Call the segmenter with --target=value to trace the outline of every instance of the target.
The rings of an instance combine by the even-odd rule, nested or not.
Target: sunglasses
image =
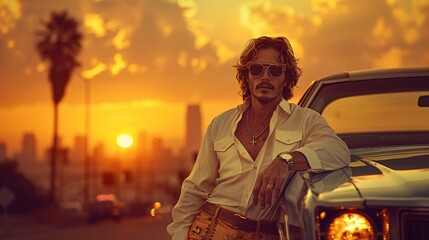
[[[256,63],[248,62],[247,64],[247,68],[248,68],[251,75],[255,77],[257,77],[261,75],[267,67],[270,76],[275,78],[280,77],[282,73],[286,70],[286,64],[281,64],[261,63]]]

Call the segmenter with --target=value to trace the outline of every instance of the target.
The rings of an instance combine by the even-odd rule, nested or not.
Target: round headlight
[[[361,214],[357,213],[344,213],[333,219],[329,225],[328,229],[327,234],[328,239],[338,240],[339,239],[344,240],[348,239],[365,240],[375,240],[374,233],[374,229],[371,223],[368,218]]]

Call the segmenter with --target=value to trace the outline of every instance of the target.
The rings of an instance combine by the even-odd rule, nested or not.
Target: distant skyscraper
[[[179,167],[179,163],[176,158],[173,157],[172,150],[166,147],[162,138],[158,137],[154,137],[152,140],[152,160],[150,168],[152,169],[153,179],[161,179],[167,176],[171,176],[177,171]]]
[[[159,137],[154,137],[152,140],[152,155],[156,155],[155,156],[164,151],[164,145],[163,140]]]
[[[201,114],[199,105],[188,105],[187,109],[186,118],[186,144],[185,149],[187,149],[190,153],[198,151],[201,143],[202,127]]]
[[[85,160],[86,152],[86,137],[84,136],[75,136],[74,141],[74,143],[72,157],[71,161],[74,162],[82,162]]]
[[[137,152],[138,156],[147,156],[148,154],[149,149],[150,149],[148,145],[148,137],[146,132],[141,131],[141,132],[138,133],[138,135],[136,143]]]
[[[99,143],[94,147],[93,151],[93,155],[92,153],[94,159],[96,159],[100,161],[105,161],[106,159],[107,158],[104,144],[100,143]]]
[[[25,161],[26,162],[35,162],[37,158],[37,150],[36,152],[37,147],[35,135],[32,133],[25,133],[23,136],[22,143],[21,156],[21,160]]]

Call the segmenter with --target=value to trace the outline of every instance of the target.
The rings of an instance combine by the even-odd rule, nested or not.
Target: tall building
[[[78,162],[80,163],[84,161],[86,157],[86,143],[87,139],[86,136],[75,136],[74,140],[74,144],[71,156],[71,161],[75,163]]]
[[[27,163],[34,163],[37,159],[37,147],[35,135],[32,133],[25,133],[23,136],[22,141],[21,148],[20,160]]]
[[[199,149],[201,143],[202,133],[202,125],[201,114],[199,105],[192,105],[192,104],[187,106],[186,121],[186,144],[185,148],[187,149],[189,153],[197,152]]]
[[[150,148],[149,147],[148,136],[146,132],[141,131],[141,132],[138,133],[137,141],[136,142],[137,156],[140,157],[144,157],[148,155],[149,154],[148,152]]]
[[[183,162],[178,170],[179,171],[186,175],[192,167],[194,163],[201,144],[202,134],[202,121],[200,109],[200,106],[196,104],[191,104],[187,106],[186,118],[185,135],[185,143],[181,151],[181,157]]]

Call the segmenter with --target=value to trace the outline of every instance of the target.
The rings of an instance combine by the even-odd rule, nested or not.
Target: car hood
[[[429,181],[429,147],[396,147],[398,148],[378,149],[361,149],[352,151],[352,161],[349,172],[343,171],[335,171],[337,176],[327,175],[322,179],[329,178],[335,180],[339,180],[337,186],[331,183],[333,190],[328,191],[319,187],[315,184],[310,184],[311,191],[316,194],[320,200],[333,201],[347,201],[364,202],[367,204],[373,204],[394,205],[403,202],[415,201],[427,203],[429,196],[429,188],[426,186]],[[344,178],[346,174],[348,179]]]

